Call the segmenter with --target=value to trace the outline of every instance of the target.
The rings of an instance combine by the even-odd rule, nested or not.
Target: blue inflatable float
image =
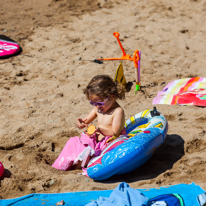
[[[133,116],[125,122],[125,126],[127,135],[123,135],[116,139],[111,142],[102,152],[100,156],[91,159],[87,167],[87,172],[90,178],[97,180],[104,180],[114,175],[118,175],[127,173],[132,171],[138,168],[146,162],[152,156],[154,152],[164,141],[166,137],[168,128],[168,124],[166,119],[154,106],[154,110],[146,110]]]

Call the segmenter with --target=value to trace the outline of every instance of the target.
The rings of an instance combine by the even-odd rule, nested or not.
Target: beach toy
[[[0,161],[0,177],[3,175],[4,171],[4,167],[2,163]]]
[[[87,173],[89,177],[95,180],[104,180],[114,175],[118,175],[127,173],[132,171],[138,168],[148,161],[153,154],[156,149],[163,143],[166,137],[168,128],[168,124],[166,118],[158,111],[154,108],[153,110],[146,110],[135,115],[126,121],[125,126],[127,135],[122,135],[111,142],[102,152],[98,157],[91,159],[87,166]]]
[[[96,127],[94,125],[90,125],[87,129],[87,133],[90,135],[94,134],[96,130]]]
[[[0,35],[0,59],[5,58],[12,56],[20,51],[20,47],[19,44],[18,44],[14,41],[8,37],[3,35]]]
[[[137,90],[138,92],[140,89],[140,66],[141,52],[138,50],[137,50],[133,53],[133,57],[132,57],[129,55],[127,55],[119,39],[120,35],[118,32],[114,32],[113,34],[116,38],[122,51],[123,55],[119,58],[103,58],[92,60],[83,60],[80,58],[82,61],[90,61],[101,64],[104,62],[102,61],[113,60],[129,60],[134,62],[135,70],[135,76],[136,82],[135,95]]]
[[[119,39],[120,35],[118,32],[114,32],[113,34],[116,38],[118,42],[123,54],[122,57],[118,58],[104,58],[96,59],[93,61],[98,61],[102,62],[100,61],[111,60],[129,60],[134,62],[135,69],[135,73],[136,85],[135,92],[139,90],[140,90],[140,64],[141,52],[138,50],[135,51],[133,55],[133,59],[130,55],[127,55]]]

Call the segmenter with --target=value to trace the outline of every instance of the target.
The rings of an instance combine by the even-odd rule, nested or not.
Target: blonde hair
[[[101,98],[102,99],[104,99],[111,95],[113,95],[118,99],[124,99],[125,97],[125,90],[124,86],[115,81],[108,75],[95,75],[91,80],[84,91],[88,100],[90,95],[95,95]]]

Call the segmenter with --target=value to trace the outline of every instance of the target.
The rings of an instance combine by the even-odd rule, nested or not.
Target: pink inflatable
[[[4,168],[2,163],[0,161],[0,178],[2,176],[4,172]]]
[[[0,35],[0,59],[3,58],[11,56],[19,52],[20,48],[19,44],[18,44],[11,39],[3,35]]]

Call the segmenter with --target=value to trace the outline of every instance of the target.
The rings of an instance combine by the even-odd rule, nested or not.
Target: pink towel
[[[101,141],[97,142],[95,136],[89,138],[86,134],[82,133],[80,139],[78,136],[72,137],[68,140],[65,146],[59,156],[56,160],[52,166],[53,167],[60,170],[68,171],[73,165],[78,163],[78,161],[82,161],[85,157],[85,155],[88,155],[88,150],[90,150],[90,156],[95,155],[93,156],[97,156],[101,154],[101,153],[106,147],[109,143],[106,143],[107,140],[112,137],[108,136],[104,137]],[[121,133],[122,134],[126,134],[126,130],[124,128]]]

